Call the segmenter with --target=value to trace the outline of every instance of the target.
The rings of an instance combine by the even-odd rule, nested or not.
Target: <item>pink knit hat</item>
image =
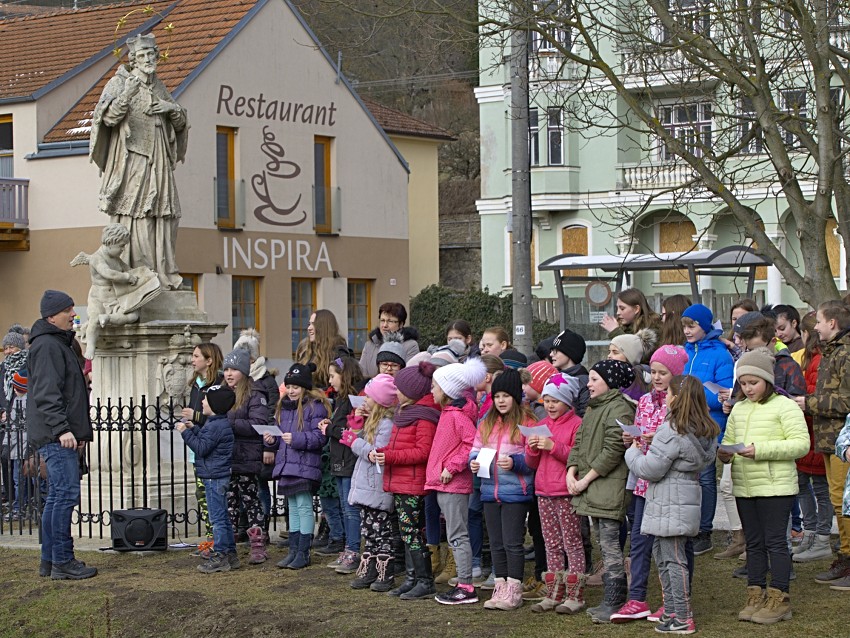
[[[394,379],[391,375],[385,374],[379,374],[368,382],[365,388],[365,394],[383,407],[391,407],[397,403],[397,397]]]
[[[531,374],[532,380],[528,385],[540,395],[542,395],[543,389],[547,381],[558,371],[552,364],[544,360],[531,363],[527,368],[528,372]]]
[[[657,362],[665,366],[675,376],[681,375],[683,372],[688,360],[688,356],[683,346],[665,345],[657,349],[650,359],[650,363]]]

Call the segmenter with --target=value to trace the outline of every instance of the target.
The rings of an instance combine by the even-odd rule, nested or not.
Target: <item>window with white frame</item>
[[[658,116],[666,132],[684,145],[686,151],[698,157],[703,156],[703,148],[710,148],[712,143],[712,106],[710,102],[692,102],[686,103],[663,105],[658,107]],[[674,152],[662,141],[660,145],[659,154],[661,160],[669,160],[674,158]]]
[[[758,122],[758,118],[751,98],[745,96],[741,100],[740,112],[741,112],[740,134],[742,142],[749,135],[753,135],[746,146],[741,149],[741,153],[746,154],[759,154],[764,152],[764,141],[761,128]]]
[[[547,129],[548,151],[548,164],[552,166],[564,165],[563,132],[563,109],[560,107],[551,107],[547,109]]]
[[[539,112],[537,108],[531,108],[529,111],[529,154],[531,166],[540,166],[539,121]]]
[[[789,89],[781,92],[781,96],[782,110],[792,116],[799,121],[802,128],[806,128],[805,120],[808,114],[807,107],[807,89]],[[786,146],[793,147],[800,146],[796,136],[792,132],[785,130],[784,134]]]
[[[547,1],[534,3],[534,11],[540,17],[537,22],[537,29],[533,29],[531,33],[531,51],[535,53],[556,53],[559,49],[570,50],[572,45],[572,39],[570,30],[564,28],[564,22],[571,9],[571,3],[557,0],[549,0]]]
[[[672,16],[681,27],[686,30],[693,33],[698,33],[709,36],[711,28],[711,13],[709,8],[704,0],[668,0],[668,9]],[[672,34],[665,26],[662,30],[663,42],[669,42],[672,38]]]

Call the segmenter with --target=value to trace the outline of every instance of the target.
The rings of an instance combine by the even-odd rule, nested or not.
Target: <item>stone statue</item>
[[[123,224],[107,224],[102,233],[102,246],[91,255],[81,252],[71,262],[72,266],[89,265],[92,284],[88,296],[88,309],[89,318],[83,332],[83,340],[86,345],[85,358],[93,359],[100,328],[110,325],[125,325],[139,321],[138,309],[161,293],[162,287],[156,273],[144,266],[132,268],[121,259],[121,253],[130,241],[130,232]]]
[[[165,289],[178,289],[182,283],[175,256],[177,230],[181,211],[173,171],[177,162],[185,159],[189,126],[186,110],[179,106],[156,75],[159,52],[153,34],[128,38],[129,64],[121,65],[105,87],[94,111],[90,144],[90,158],[101,170],[100,210],[110,216],[110,221],[123,224],[129,230],[128,261],[132,267],[145,266],[156,272]]]

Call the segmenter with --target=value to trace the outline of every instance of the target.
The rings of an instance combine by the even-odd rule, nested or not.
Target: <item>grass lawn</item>
[[[38,578],[38,552],[0,548],[2,571],[0,591],[0,636],[50,638],[100,637],[125,638],[191,638],[211,635],[217,638],[265,638],[297,636],[345,638],[372,637],[447,638],[454,637],[562,637],[655,636],[653,625],[643,620],[625,625],[593,625],[584,612],[574,617],[531,613],[529,604],[517,612],[485,611],[481,604],[458,607],[441,606],[432,600],[403,602],[378,593],[350,590],[347,576],[341,576],[320,564],[299,572],[277,569],[274,564],[286,552],[270,548],[271,561],[261,566],[247,566],[231,573],[204,575],[194,569],[199,561],[181,550],[150,554],[79,554],[82,559],[100,569],[98,577],[75,583]],[[813,574],[827,566],[822,562],[800,566],[791,590],[795,619],[769,627],[737,622],[737,611],[743,606],[746,583],[729,575],[740,562],[713,560],[710,554],[697,558],[694,599],[698,634],[707,637],[847,638],[850,634],[850,593],[837,592],[813,582]],[[656,577],[651,578],[650,600],[654,608],[661,601]],[[602,589],[588,589],[587,598],[591,605],[599,603]],[[247,549],[239,550],[247,559]]]

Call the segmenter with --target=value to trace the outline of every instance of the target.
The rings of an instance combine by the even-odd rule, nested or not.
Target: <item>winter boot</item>
[[[255,526],[248,529],[247,533],[249,538],[250,546],[250,554],[248,562],[250,564],[260,564],[265,562],[268,557],[263,539],[263,533],[262,528]]]
[[[411,556],[416,580],[414,587],[409,591],[401,595],[399,599],[406,600],[414,600],[433,596],[436,592],[434,585],[434,580],[433,573],[431,569],[431,558],[428,551],[415,551],[411,552]]]
[[[829,584],[850,575],[850,558],[839,553],[837,557],[826,571],[820,572],[815,575],[815,582],[822,584]]]
[[[390,596],[400,596],[414,588],[416,581],[416,575],[411,551],[409,546],[405,545],[405,569],[406,577],[400,586],[386,593]]]
[[[809,550],[815,541],[816,532],[807,530],[804,530],[799,543],[792,548],[792,554],[795,555]]]
[[[447,550],[443,570],[439,575],[435,577],[435,584],[446,584],[452,578],[457,577],[457,571],[452,548],[447,546]]]
[[[714,559],[735,559],[746,549],[746,545],[743,530],[733,530],[730,545],[725,550],[714,555]]]
[[[564,575],[565,591],[565,595],[562,603],[556,607],[556,613],[572,614],[576,613],[585,607],[584,592],[586,579],[586,575],[581,573],[569,573]]]
[[[442,545],[427,545],[427,548],[430,553],[431,573],[437,575],[442,572],[444,565],[441,555]]]
[[[508,578],[505,585],[505,592],[501,599],[494,604],[496,609],[508,611],[514,610],[523,606],[523,585],[521,580],[512,578]]]
[[[766,594],[764,589],[757,585],[747,587],[747,602],[745,608],[740,611],[738,615],[739,621],[751,621],[754,614],[764,606],[766,599]]]
[[[588,610],[594,623],[607,623],[611,622],[611,615],[615,613],[625,604],[627,596],[627,580],[625,576],[614,578],[607,574],[603,574],[603,581],[604,592],[602,604],[592,611]]]
[[[832,554],[829,535],[816,535],[813,541],[808,549],[793,555],[791,559],[795,562],[806,562],[831,558]]]
[[[605,570],[603,562],[600,559],[593,567],[593,571],[586,577],[586,586],[591,587],[598,587],[603,585],[603,575]],[[586,563],[586,565],[592,565],[592,563]]]
[[[327,520],[325,516],[321,516],[319,524],[318,532],[315,538],[315,540],[317,547],[322,547],[328,544],[329,540],[329,535],[330,529]]]
[[[370,586],[371,590],[377,592],[388,592],[394,587],[394,558],[392,554],[378,554],[376,566],[377,572],[377,578]]]
[[[289,552],[286,557],[277,563],[277,567],[281,568],[285,568],[294,560],[299,548],[300,536],[300,532],[293,532],[295,531],[289,533],[288,543],[289,547]]]
[[[504,601],[507,595],[507,583],[506,579],[497,577],[495,580],[495,586],[493,594],[489,600],[485,601],[484,606],[485,609],[499,609],[498,605],[503,601]]]
[[[360,563],[356,573],[357,578],[350,583],[351,588],[356,589],[366,589],[377,580],[378,576],[377,567],[377,560],[375,556],[368,552],[362,552]]]
[[[789,594],[774,588],[767,588],[767,596],[764,605],[753,614],[751,618],[752,622],[765,625],[774,624],[784,620],[790,620],[792,617],[792,613]]]
[[[565,594],[565,572],[561,571],[553,572],[543,572],[543,579],[546,589],[546,595],[544,599],[531,607],[532,612],[545,612],[555,609],[559,604],[563,602]]]
[[[287,567],[294,570],[302,569],[311,565],[311,560],[310,551],[312,546],[313,534],[305,534],[301,533],[299,537],[298,551],[294,559]]]

